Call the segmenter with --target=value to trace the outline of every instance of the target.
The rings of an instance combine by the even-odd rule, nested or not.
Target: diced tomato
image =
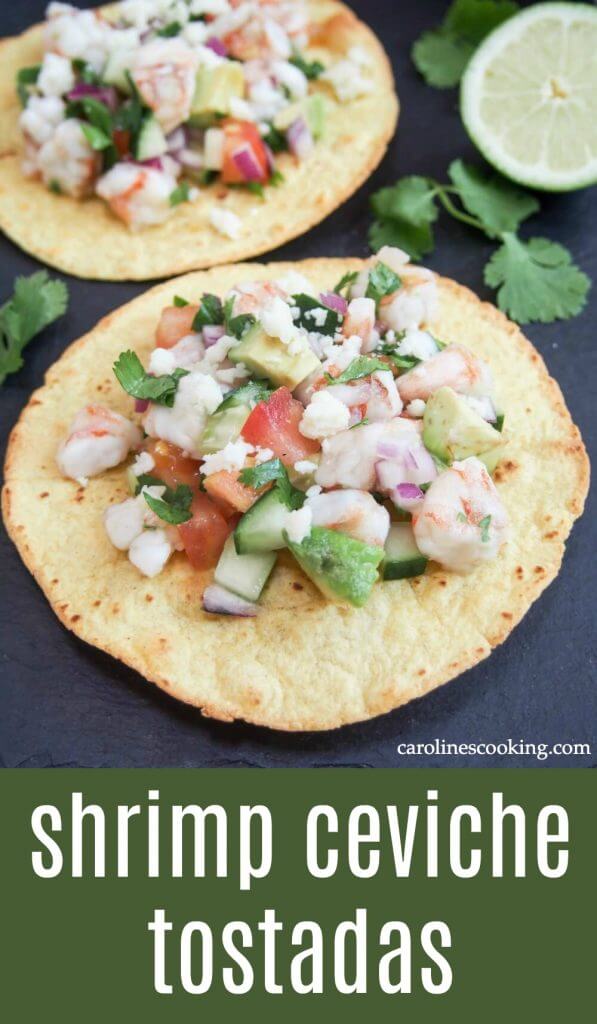
[[[199,305],[189,305],[180,307],[174,306],[165,308],[162,312],[155,334],[157,347],[170,348],[183,338],[192,332],[194,319],[199,309]]]
[[[258,497],[260,493],[252,488],[242,484],[238,478],[238,473],[223,470],[206,477],[204,481],[204,486],[209,495],[223,508],[224,514],[229,514],[237,511],[243,513],[248,510]]]
[[[131,135],[130,131],[123,129],[114,129],[112,135],[114,145],[120,157],[126,157],[130,152]]]
[[[165,485],[172,488],[182,484],[198,489],[199,483],[199,462],[183,455],[182,451],[176,446],[161,440],[153,440],[148,443],[147,449],[154,459],[155,467],[151,470],[151,474],[162,480]]]
[[[269,166],[267,154],[263,141],[256,126],[253,122],[231,119],[227,119],[222,125],[224,133],[223,164],[221,174],[223,182],[227,184],[244,184],[251,180],[259,182],[266,182],[269,177]],[[253,168],[254,174],[247,174],[242,166],[242,157],[240,165],[233,157],[242,153],[246,154],[246,162]]]
[[[286,465],[292,465],[297,461],[305,459],[321,449],[319,443],[302,435],[299,430],[299,425],[304,409],[300,402],[293,398],[288,388],[282,387],[274,392],[270,399],[257,404],[246,421],[241,432],[244,439],[253,445],[271,449]]]
[[[195,569],[202,570],[210,568],[216,565],[220,556],[226,540],[233,528],[232,524],[228,523],[222,513],[206,494],[200,492],[195,495],[191,508],[192,518],[178,527],[181,539],[190,562]]]

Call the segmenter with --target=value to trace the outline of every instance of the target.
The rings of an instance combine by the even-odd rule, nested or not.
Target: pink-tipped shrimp
[[[389,531],[390,519],[387,509],[376,502],[372,495],[364,491],[353,489],[340,489],[312,496],[307,502],[312,514],[312,525],[337,530],[365,543],[383,547]]]
[[[136,86],[145,104],[153,111],[163,130],[167,134],[189,119],[195,87],[198,57],[185,43],[178,39],[165,39],[150,43],[139,50],[132,76]]]
[[[453,344],[448,346],[430,358],[424,361],[402,376],[398,378],[397,388],[405,405],[415,399],[427,400],[431,394],[444,385],[461,394],[479,396],[490,396],[493,392],[493,382],[491,370],[488,364],[463,346]]]
[[[115,467],[125,459],[131,450],[141,443],[142,436],[139,428],[123,416],[99,405],[89,405],[79,411],[72,422],[67,436],[60,445],[56,457],[58,467],[63,475],[78,480],[95,476],[107,469]]]

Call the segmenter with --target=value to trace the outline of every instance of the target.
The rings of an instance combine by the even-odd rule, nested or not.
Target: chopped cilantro
[[[401,285],[401,279],[392,269],[379,260],[374,266],[370,272],[366,292],[366,297],[374,299],[377,310],[381,298],[398,290]]]
[[[41,70],[41,63],[30,67],[22,68],[18,71],[16,78],[16,89],[22,106],[25,107],[28,101],[31,89],[36,83]]]
[[[388,367],[386,363],[379,359],[371,356],[357,356],[339,376],[333,377],[328,374],[324,375],[330,384],[341,384],[364,377],[369,376],[374,372],[380,370],[387,371]]]
[[[209,293],[204,293],[201,298],[199,309],[193,321],[193,331],[200,331],[204,326],[221,325],[224,323],[224,310],[220,299],[217,295]]]
[[[197,180],[199,184],[204,187],[209,186],[218,177],[218,172],[214,170],[206,169],[201,169],[197,175]]]
[[[94,69],[85,61],[78,58],[76,58],[71,61],[72,68],[79,80],[87,84],[98,85],[101,81],[100,77]]]
[[[178,368],[171,375],[150,376],[145,370],[135,352],[129,350],[121,353],[114,365],[113,370],[120,384],[128,394],[137,399],[148,400],[171,407],[173,406],[180,378],[187,375],[188,371]]]
[[[363,417],[363,418],[351,426],[349,429],[352,430],[358,427],[364,426],[370,422],[368,418],[369,417]]]
[[[300,316],[294,321],[297,325],[309,331],[330,336],[334,336],[342,321],[341,315],[325,306],[318,300],[307,294],[301,293],[292,296],[292,303],[300,310]],[[325,309],[326,315],[325,320],[320,324],[313,315],[313,311]]]
[[[157,31],[156,35],[160,37],[167,38],[174,37],[181,33],[182,29],[181,23],[177,21],[173,21]]]
[[[28,277],[18,277],[15,282],[13,295],[0,309],[0,385],[4,382],[6,376],[17,371],[23,364],[22,352],[26,345],[47,326],[65,313],[68,303],[68,291],[66,285],[61,281],[49,278],[47,271],[43,270]]]
[[[358,276],[357,270],[352,272],[348,272],[342,276],[342,277],[332,290],[337,294],[343,294],[347,295],[350,288],[356,280]]]
[[[256,323],[256,318],[251,314],[241,314],[233,317],[234,297],[229,297],[224,304],[223,318],[226,334],[240,340],[246,331]]]
[[[479,521],[479,526],[481,533],[481,539],[483,543],[488,543],[490,538],[489,533],[489,529],[492,517],[491,515],[487,515]]]
[[[326,68],[319,60],[309,61],[299,54],[297,53],[290,58],[290,63],[302,71],[308,80],[314,80],[318,78]]]
[[[259,465],[241,470],[239,477],[240,481],[244,484],[258,490],[270,483],[273,482],[281,499],[289,509],[298,509],[304,504],[305,494],[291,484],[286,468],[279,458],[275,458]]]
[[[49,183],[48,187],[51,192],[58,195],[62,194],[62,189],[60,183],[56,179],[52,179]]]
[[[266,134],[262,136],[263,140],[269,147],[273,153],[280,153],[288,150],[288,145],[285,133],[276,128],[273,123],[268,123],[268,130]]]
[[[172,525],[177,525],[186,522],[192,518],[191,506],[193,495],[192,489],[187,485],[179,485],[174,489],[168,488],[161,498],[153,497],[144,491],[143,495],[148,506],[160,519]]]
[[[94,150],[104,150],[112,146],[112,138],[108,136],[100,129],[91,124],[85,122],[81,122],[81,129],[87,140]]]
[[[278,169],[274,169],[271,173],[269,181],[269,185],[273,187],[277,187],[281,185],[285,180],[285,176]]]
[[[189,305],[189,302],[181,296],[175,295],[173,299],[173,304],[175,307],[182,308]]]
[[[187,181],[182,181],[172,192],[170,195],[169,200],[171,206],[176,206],[182,203],[190,200],[190,187]]]
[[[498,413],[494,426],[497,431],[502,432],[505,418],[505,414],[502,412]]]
[[[518,11],[518,4],[508,0],[454,0],[438,28],[424,32],[416,41],[411,52],[413,62],[428,84],[440,88],[445,88],[457,85],[468,61],[479,43],[495,28]]]
[[[243,186],[251,193],[263,199],[265,196],[265,192],[263,183],[258,181],[247,181]]]
[[[144,487],[155,486],[163,486],[163,481],[157,477],[150,474],[142,474],[137,477],[137,480],[135,490],[135,495],[138,495]]]
[[[557,319],[566,319],[576,315],[583,309],[591,283],[588,277],[573,263],[570,252],[564,247],[543,238],[533,238],[524,242],[514,234],[507,232],[502,236],[502,243],[485,267],[485,283],[497,290],[498,307],[519,323],[540,322],[551,322]]]
[[[457,519],[458,521],[463,523],[468,524],[468,520],[466,515],[462,512],[457,513]]]

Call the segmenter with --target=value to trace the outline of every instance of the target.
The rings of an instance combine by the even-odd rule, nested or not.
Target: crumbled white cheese
[[[51,96],[60,97],[71,90],[75,84],[75,75],[73,71],[71,61],[57,54],[49,52],[45,54],[41,69],[36,84],[40,92],[47,97]]]
[[[55,96],[40,97],[32,95],[29,99],[26,107],[21,114],[19,119],[20,127],[26,135],[38,145],[41,145],[50,139],[57,127],[64,118],[65,106],[62,100]]]
[[[314,325],[317,327],[321,327],[325,324],[330,310],[322,307],[317,307],[306,311],[304,315],[305,319],[313,321]]]
[[[305,493],[308,500],[315,497],[322,493],[323,488],[319,484],[315,484],[308,488]]]
[[[277,82],[287,89],[293,99],[299,99],[307,95],[308,87],[308,81],[306,75],[296,66],[286,61],[274,61],[272,65],[273,74]]]
[[[349,408],[324,389],[314,393],[309,404],[304,411],[299,427],[300,432],[305,436],[314,439],[320,439],[329,437],[347,428],[350,420]]]
[[[285,527],[289,540],[294,543],[299,544],[310,534],[312,522],[312,513],[310,508],[306,504],[300,509],[294,510],[287,512],[285,519]]]
[[[266,334],[281,340],[283,344],[288,345],[297,338],[297,330],[294,324],[289,305],[279,296],[275,296],[263,309],[261,313],[261,323]]]
[[[314,297],[316,293],[315,287],[311,281],[303,275],[295,271],[290,271],[273,282],[281,288],[290,296],[300,294],[306,294]],[[300,310],[297,309],[297,315],[300,315]]]
[[[340,102],[347,102],[358,98],[371,92],[373,88],[372,80],[362,76],[360,65],[351,59],[343,59],[330,67],[322,73],[321,79],[330,82]]]
[[[151,354],[148,367],[149,372],[157,376],[166,375],[171,374],[176,367],[176,361],[170,350],[162,347],[158,347]]]
[[[427,332],[416,329],[412,329],[407,331],[397,347],[398,354],[404,356],[412,356],[422,361],[430,358],[437,353],[438,349],[437,345],[432,335]]]
[[[149,474],[155,467],[155,461],[150,453],[145,451],[138,454],[131,468],[134,475],[138,477],[145,474]]]
[[[104,512],[103,519],[104,527],[110,541],[118,550],[128,550],[134,540],[142,533],[144,525],[144,511],[137,498],[129,498],[122,502],[107,507]]]
[[[233,211],[224,209],[220,206],[214,205],[211,209],[209,215],[209,220],[212,227],[220,234],[231,239],[235,239],[239,237],[242,227],[242,221]]]
[[[218,407],[223,397],[222,390],[214,378],[198,370],[194,370],[180,378],[173,406],[169,407],[152,403],[143,420],[144,429],[149,436],[169,442],[188,452],[193,458],[200,458],[199,441],[208,416]]]
[[[234,472],[239,470],[244,466],[247,456],[253,452],[253,446],[239,439],[233,442],[229,442],[224,448],[217,452],[204,456],[204,460],[202,471],[205,476],[209,476],[215,473],[222,471]]]
[[[331,372],[332,368],[338,374],[347,368],[353,360],[361,353],[362,339],[357,335],[351,335],[339,345],[335,344],[330,347],[328,356],[323,365],[324,372]]]
[[[247,101],[239,97],[233,97],[230,98],[229,105],[229,111],[231,116],[242,120],[255,121],[255,115],[251,106]]]
[[[256,446],[255,453],[254,457],[256,466],[268,461],[274,458],[274,453],[271,449],[267,448],[263,448]]]
[[[424,414],[426,406],[426,402],[421,399],[413,399],[406,407],[407,414],[420,419]]]
[[[131,562],[144,575],[151,578],[160,573],[171,555],[173,548],[164,529],[144,530],[144,531],[134,539],[129,549],[129,558]]]
[[[403,278],[403,285],[395,294],[391,302],[382,305],[380,309],[380,319],[397,332],[408,331],[419,327],[423,324],[432,322],[437,312],[438,298],[436,281],[433,274],[425,268],[417,268],[417,276],[412,275],[407,278]]]
[[[300,460],[295,463],[293,468],[298,474],[303,475],[307,475],[312,473],[316,471],[317,467],[317,463],[309,460]]]

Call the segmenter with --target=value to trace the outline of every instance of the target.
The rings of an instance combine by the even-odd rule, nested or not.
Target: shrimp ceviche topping
[[[357,45],[336,56],[329,66],[311,57],[334,35],[334,17],[319,23],[311,21],[306,0],[124,0],[107,12],[79,10],[65,3],[50,2],[46,14],[43,62],[18,71],[17,88],[23,107],[20,124],[25,139],[24,174],[42,181],[51,191],[79,198],[98,196],[133,230],[164,222],[178,204],[195,199],[201,186],[218,179],[228,187],[241,187],[261,195],[266,186],[278,184],[282,177],[276,166],[276,154],[287,151],[298,161],[306,161],[324,134],[327,108],[334,103],[348,103],[374,88],[367,71],[369,55]],[[242,226],[237,215],[215,204],[209,217],[212,228],[227,237],[237,237]]]
[[[387,246],[359,272],[347,273],[332,291],[319,292],[307,278],[293,271],[278,280],[239,283],[223,297],[205,293],[195,302],[178,297],[163,311],[155,333],[155,347],[145,367],[133,351],[123,351],[114,365],[115,376],[134,401],[138,424],[97,405],[79,411],[56,456],[61,473],[82,482],[134,455],[127,471],[131,497],[104,510],[104,526],[110,540],[147,577],[161,573],[174,552],[183,552],[196,570],[215,569],[214,579],[202,596],[206,612],[251,616],[280,551],[286,548],[327,598],[363,606],[379,576],[390,581],[420,575],[430,560],[460,574],[496,557],[507,536],[507,516],[491,476],[504,449],[503,424],[489,365],[461,344],[438,339],[428,329],[437,312],[436,280],[428,269],[409,267],[407,255]]]

